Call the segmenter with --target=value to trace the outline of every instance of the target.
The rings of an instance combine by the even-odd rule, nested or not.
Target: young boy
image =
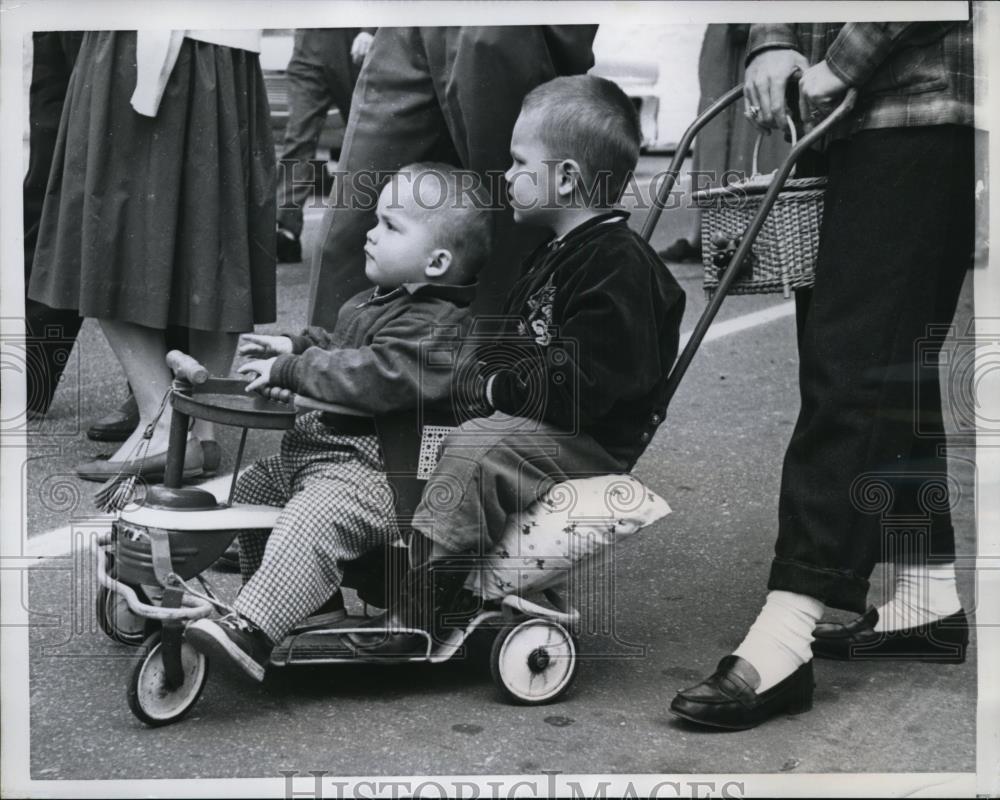
[[[448,439],[416,515],[409,556],[415,567],[399,601],[382,623],[391,627],[419,623],[438,637],[444,634],[434,614],[472,610],[462,585],[475,557],[495,543],[509,514],[526,508],[557,482],[570,478],[630,470],[650,441],[666,413],[665,382],[677,352],[685,294],[652,249],[627,226],[627,213],[612,209],[639,159],[640,125],[630,100],[614,83],[590,75],[552,79],[526,95],[510,147],[513,163],[506,175],[516,222],[548,228],[554,237],[530,256],[506,303],[504,327],[495,341],[480,352],[479,396],[491,417],[469,421]],[[419,635],[395,635],[376,644],[374,637],[351,637],[357,647],[384,655],[417,652],[427,644]],[[434,502],[445,495],[457,498],[448,505]]]
[[[444,364],[421,363],[421,346],[443,329],[467,324],[477,274],[489,255],[491,240],[489,198],[472,195],[453,168],[439,164],[416,164],[403,168],[382,191],[377,204],[377,225],[367,234],[366,275],[376,285],[345,303],[332,333],[311,327],[300,336],[246,336],[239,353],[258,357],[238,369],[258,376],[246,387],[281,398],[293,392],[376,414],[441,403],[451,398],[452,367]],[[294,626],[338,593],[343,574],[339,562],[355,559],[396,535],[389,490],[371,420],[313,412],[299,416],[294,429],[283,435],[280,454],[258,461],[238,479],[234,500],[284,507],[272,532],[248,531],[240,534],[240,555],[244,584],[231,613],[219,620],[199,619],[187,628],[186,639],[216,660],[261,681],[271,650]]]

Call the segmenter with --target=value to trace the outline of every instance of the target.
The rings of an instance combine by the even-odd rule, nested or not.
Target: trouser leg
[[[339,588],[343,578],[342,562],[352,560],[387,542],[395,533],[388,511],[374,493],[352,480],[329,475],[308,481],[287,503],[267,542],[264,554],[257,570],[244,586],[233,608],[259,627],[274,642],[280,641],[294,625],[314,611]]]
[[[414,518],[414,527],[425,536],[451,552],[481,554],[488,551],[499,539],[509,514],[522,510],[543,496],[554,484],[568,479],[600,474],[624,472],[626,465],[611,456],[591,437],[585,434],[568,435],[537,421],[516,418],[497,413],[487,420],[473,420],[464,424],[444,442],[440,461],[428,483]]]
[[[303,224],[303,206],[311,194],[316,182],[313,160],[316,156],[318,141],[334,98],[328,85],[324,48],[330,32],[323,29],[296,30],[293,54],[287,68],[288,114],[280,159],[282,174],[280,193],[278,199],[278,223],[299,237]]]
[[[374,226],[376,201],[383,184],[403,165],[417,161],[438,160],[455,163],[455,154],[435,95],[417,28],[379,28],[356,85],[335,182],[320,230],[319,243],[313,262],[310,295],[310,322],[332,330],[342,303],[370,285],[364,271],[364,248],[367,232]]]
[[[943,454],[922,440],[918,423],[939,416],[940,392],[936,369],[919,365],[921,348],[936,348],[933,327],[950,324],[972,249],[972,131],[952,126],[939,127],[866,131],[831,146],[829,179],[816,282],[800,342],[801,411],[785,457],[779,506],[779,534],[768,588],[808,594],[832,606],[858,611],[864,608],[870,573],[882,554],[885,515],[901,512],[907,496],[918,499],[922,493],[896,490],[911,479],[918,457],[930,482],[944,486],[947,472]],[[916,509],[927,518],[931,539],[942,553],[954,549],[948,510]]]

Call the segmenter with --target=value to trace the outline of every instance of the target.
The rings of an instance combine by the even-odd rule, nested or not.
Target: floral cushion
[[[571,569],[590,557],[604,555],[612,546],[670,513],[668,503],[631,475],[606,475],[567,481],[557,484],[541,499],[519,514],[511,515],[499,542],[485,558],[481,568],[472,574],[466,586],[486,599],[498,599],[507,594],[536,592],[567,580]]]

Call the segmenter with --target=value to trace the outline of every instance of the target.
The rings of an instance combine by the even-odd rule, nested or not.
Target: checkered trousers
[[[293,429],[283,436],[280,453],[257,462],[239,477],[234,495],[236,502],[257,503],[284,507],[272,531],[245,531],[239,535],[240,565],[244,583],[234,608],[263,630],[273,642],[279,642],[291,628],[322,605],[340,585],[344,574],[339,562],[353,559],[397,537],[391,490],[383,469],[376,435],[346,435],[338,433],[321,422],[319,411],[299,416]]]

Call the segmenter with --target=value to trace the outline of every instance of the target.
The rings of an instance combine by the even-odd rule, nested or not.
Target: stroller
[[[167,358],[175,377],[170,396],[172,416],[164,484],[148,487],[142,505],[124,509],[97,544],[97,619],[102,630],[116,642],[140,648],[126,696],[132,713],[150,727],[177,722],[193,708],[208,680],[209,661],[182,638],[186,623],[229,608],[203,574],[219,558],[241,530],[271,530],[281,509],[231,502],[249,428],[283,430],[293,427],[296,412],[318,410],[357,417],[356,410],[297,396],[293,405],[246,394],[244,381],[213,378],[193,359],[173,351]],[[441,663],[453,658],[478,629],[496,630],[490,656],[490,671],[502,697],[509,702],[533,705],[554,702],[570,688],[578,668],[578,648],[573,629],[580,616],[556,586],[537,587],[535,600],[516,590],[487,602],[468,624],[441,642],[418,628],[404,631],[426,637],[426,651],[403,661]],[[400,530],[406,529],[453,419],[413,413],[388,415],[374,419]],[[798,157],[850,108],[850,97],[830,117],[797,142],[771,182],[758,209],[717,278],[719,283],[668,378],[667,401],[672,397],[732,284],[738,279],[756,237]],[[224,503],[206,489],[182,486],[184,453],[191,417],[242,428],[229,499]],[[273,649],[271,667],[393,660],[365,654],[348,644],[347,633],[378,633],[360,616],[334,626],[295,630]],[[389,547],[346,565],[344,585],[355,589],[365,604],[385,608],[387,594],[406,569],[405,547]],[[697,117],[683,136],[641,232],[644,239],[651,237],[697,131],[743,94],[737,86]]]

